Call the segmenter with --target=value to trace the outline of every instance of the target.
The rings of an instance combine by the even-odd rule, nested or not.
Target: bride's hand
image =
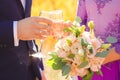
[[[118,60],[120,60],[120,54],[116,53],[114,48],[112,49],[111,50],[109,54],[108,54],[103,63],[104,64]]]

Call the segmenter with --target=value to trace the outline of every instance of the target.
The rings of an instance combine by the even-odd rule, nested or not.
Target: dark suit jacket
[[[17,21],[30,16],[31,6],[32,1],[30,0],[26,0],[26,3],[25,12],[22,5],[20,1],[21,0],[0,0],[0,80],[34,80],[34,76],[32,76],[32,72],[29,67],[28,68],[30,62],[29,61],[29,51],[30,49],[28,45],[28,41],[21,41],[19,42],[19,46],[17,47],[14,46],[13,29],[13,21]],[[30,41],[29,41],[30,43],[32,42]]]

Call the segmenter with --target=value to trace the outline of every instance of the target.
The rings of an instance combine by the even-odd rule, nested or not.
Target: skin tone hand
[[[108,54],[103,63],[104,64],[118,60],[120,60],[120,54],[118,52],[117,54],[114,48],[112,49],[111,50],[109,54]]]
[[[27,40],[40,39],[44,39],[48,34],[49,36],[50,30],[51,30],[50,25],[52,25],[53,21],[52,23],[52,20],[46,18],[40,17],[28,17],[30,18],[23,19],[19,21],[18,22],[18,29],[17,27],[18,33],[17,32],[18,35],[18,39],[21,40]]]
[[[53,23],[52,28],[56,28],[56,27],[60,29],[60,30],[64,30],[63,29],[72,25],[72,23],[73,22],[69,21],[64,22],[66,21],[57,22],[53,21]]]
[[[64,30],[64,28],[70,27],[72,24],[72,22],[68,21],[64,22],[66,21],[56,22],[54,20],[51,28],[52,28],[52,35],[56,38],[58,38],[59,34],[63,36],[61,37],[64,37],[66,35],[63,30]]]
[[[65,23],[64,21],[64,26],[67,27],[68,27],[72,26],[72,22],[70,21],[66,21]]]

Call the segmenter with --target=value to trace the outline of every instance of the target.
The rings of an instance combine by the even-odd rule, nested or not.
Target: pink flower
[[[77,40],[73,42],[71,48],[71,52],[74,54],[78,54],[79,49],[82,48],[79,42]]]
[[[82,77],[86,75],[88,72],[88,70],[84,68],[79,69],[78,66],[72,65],[71,68],[70,75],[73,76],[74,76],[78,75]]]
[[[99,41],[96,37],[92,37],[91,40],[93,47],[96,49],[100,48],[102,44],[101,41]]]
[[[83,38],[85,42],[89,43],[91,48],[92,48],[93,52],[92,54],[88,54],[88,57],[93,58],[97,53],[97,49],[101,47],[102,44],[103,43],[94,36],[91,36],[89,32],[85,32],[82,34],[82,38]]]
[[[105,58],[95,57],[90,59],[89,60],[89,65],[91,70],[95,72],[100,70],[101,68],[101,66]]]
[[[61,49],[60,48],[57,52],[59,57],[66,58],[68,56],[65,51],[64,51]]]

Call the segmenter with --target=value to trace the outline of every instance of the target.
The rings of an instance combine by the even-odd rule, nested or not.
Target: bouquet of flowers
[[[88,22],[88,26],[90,30],[89,31],[85,31],[86,26],[84,25],[79,26],[81,21],[79,17],[77,17],[73,23],[73,25],[72,26],[65,29],[64,31],[65,31],[70,34],[58,40],[55,46],[55,51],[50,53],[51,58],[48,60],[48,64],[55,70],[61,70],[62,72],[62,76],[66,76],[66,79],[69,76],[78,76],[82,77],[83,80],[91,80],[91,78],[94,72],[95,72],[102,75],[101,68],[101,66],[105,58],[109,52],[111,44],[109,43],[104,43],[101,39],[96,37],[94,33],[94,25],[93,21]],[[110,41],[109,38],[108,40]]]

